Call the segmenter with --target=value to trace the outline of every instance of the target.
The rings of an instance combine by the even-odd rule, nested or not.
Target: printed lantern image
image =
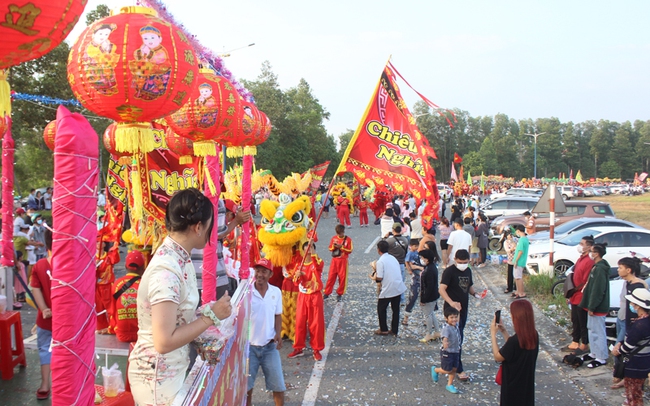
[[[103,144],[105,148],[113,157],[117,158],[118,162],[122,165],[127,165],[131,163],[132,159],[130,153],[117,151],[116,146],[116,139],[115,141],[116,133],[117,123],[111,123],[106,129],[103,134],[102,138]]]
[[[194,155],[199,156],[213,156],[217,153],[215,145],[212,141],[220,135],[235,127],[237,110],[241,108],[241,99],[234,87],[228,80],[221,76],[215,74],[213,70],[208,68],[201,68],[194,88],[187,102],[182,108],[165,118],[166,122],[175,133],[194,142]]]
[[[29,1],[3,1],[0,6],[0,66],[1,70],[39,57],[47,53],[61,43],[74,27],[84,10],[87,0],[62,0],[58,1],[33,0]]]
[[[100,115],[117,121],[116,136],[116,150],[120,152],[148,152],[154,149],[151,121],[169,115],[184,105],[193,89],[198,73],[195,54],[186,36],[175,26],[158,18],[155,11],[147,8],[134,6],[120,9],[120,13],[97,21],[85,30],[71,49],[68,64],[68,80],[77,99],[88,109]]]
[[[54,147],[56,131],[56,120],[53,120],[46,125],[43,135],[44,141],[47,147],[52,151],[54,151]]]
[[[178,135],[174,133],[171,127],[168,127],[166,133],[166,142],[168,149],[178,155],[179,155],[179,164],[188,164],[192,162],[193,152],[193,142],[189,139]]]

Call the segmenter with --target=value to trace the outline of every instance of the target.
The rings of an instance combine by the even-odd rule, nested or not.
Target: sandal
[[[516,301],[516,299],[522,299],[527,298],[527,295],[517,295],[514,297]]]
[[[610,386],[610,389],[619,389],[624,387],[624,380],[620,380],[620,381],[615,383]]]
[[[512,293],[512,290],[506,289],[503,293],[505,294]]]
[[[37,400],[45,400],[49,398],[51,393],[51,390],[43,391],[39,390],[37,390],[36,395]]]
[[[601,362],[597,360],[593,360],[587,364],[587,367],[591,369],[597,368],[597,367],[605,365],[605,363],[601,363]]]

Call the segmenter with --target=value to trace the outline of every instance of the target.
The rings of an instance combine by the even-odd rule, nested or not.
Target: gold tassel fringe
[[[196,156],[203,156],[201,157],[210,156],[216,156],[217,154],[216,144],[212,141],[204,141],[200,142],[194,142],[193,147],[195,157]]]
[[[131,214],[132,219],[137,221],[143,219],[143,193],[141,181],[138,170],[138,165],[136,165],[131,172],[131,191],[133,202],[133,206]]]
[[[6,69],[0,69],[0,117],[11,116],[11,91],[10,86],[7,80],[8,70]]]
[[[140,152],[145,153],[153,151],[155,148],[153,129],[150,122],[139,122],[137,123],[118,123],[116,129],[115,138],[116,146],[116,150],[120,152],[127,152],[136,153]]]
[[[179,164],[184,165],[192,163],[192,156],[186,155],[184,155],[179,157]]]
[[[208,165],[204,165],[204,171],[206,179],[207,179],[208,187],[212,196],[216,196],[217,194],[217,190],[209,170],[208,169]]]
[[[243,147],[238,146],[236,147],[228,147],[226,151],[227,158],[228,157],[233,158],[239,158],[243,156],[244,151]]]
[[[255,156],[257,153],[257,147],[255,146],[245,146],[243,149],[243,155]]]

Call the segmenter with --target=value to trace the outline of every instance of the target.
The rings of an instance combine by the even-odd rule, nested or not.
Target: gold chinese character
[[[235,110],[234,106],[230,106],[227,110],[227,114],[230,116],[233,116],[235,112]]]
[[[227,82],[224,84],[224,88],[227,90],[232,90],[232,87],[229,82]]]
[[[192,71],[188,71],[186,74],[186,75],[182,81],[182,83],[183,83],[189,86],[191,85],[194,79],[194,72]]]
[[[192,65],[194,65],[195,61],[194,59],[194,55],[191,50],[185,50],[184,53],[184,60]]]
[[[179,30],[177,33],[181,41],[187,44],[189,44],[189,42],[187,38],[183,32]]]
[[[187,92],[183,91],[179,91],[176,96],[172,101],[179,106],[180,106],[183,104],[183,100],[187,94]]]
[[[236,100],[235,99],[232,93],[230,93],[227,99],[229,103],[235,103]]]
[[[32,28],[35,22],[36,17],[41,13],[41,9],[36,7],[31,3],[29,3],[24,6],[20,7],[14,4],[10,4],[8,7],[9,12],[5,16],[5,22],[1,23],[2,26],[16,30],[26,35],[32,36],[38,34],[39,30],[33,30]],[[14,12],[20,15],[16,21],[14,21]]]
[[[232,119],[227,118],[223,120],[222,125],[222,126],[227,127],[229,127],[231,125],[232,121]]]

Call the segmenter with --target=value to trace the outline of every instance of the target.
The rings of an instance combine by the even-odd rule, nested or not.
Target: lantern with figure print
[[[184,105],[194,87],[198,71],[196,56],[186,36],[176,26],[158,18],[154,10],[137,6],[120,8],[119,13],[96,21],[85,30],[71,49],[68,66],[68,80],[77,99],[88,109],[99,115],[113,119],[117,122],[115,137],[116,150],[120,152],[149,152],[155,148],[151,121],[168,115]]]
[[[200,68],[195,86],[188,100],[183,107],[165,118],[168,125],[175,133],[192,141],[195,156],[213,156],[217,154],[216,146],[212,140],[234,128],[236,123],[236,111],[240,109],[241,99],[233,85],[227,79],[222,76],[215,74],[213,70],[208,68]]]

